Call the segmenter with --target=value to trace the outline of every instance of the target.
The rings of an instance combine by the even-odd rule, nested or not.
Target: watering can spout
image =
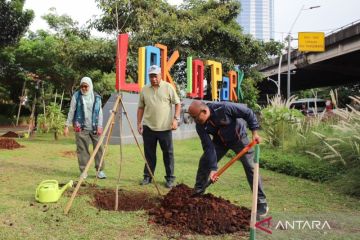
[[[71,180],[59,190],[59,198],[61,196],[66,189],[73,186],[73,181]]]

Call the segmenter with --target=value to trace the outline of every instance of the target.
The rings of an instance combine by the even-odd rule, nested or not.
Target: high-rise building
[[[237,21],[242,27],[245,33],[251,34],[257,39],[268,41],[271,39],[274,39],[274,0],[239,0],[241,4],[241,10],[240,14],[237,19]]]

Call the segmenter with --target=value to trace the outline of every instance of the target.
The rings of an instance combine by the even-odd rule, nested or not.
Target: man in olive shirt
[[[180,118],[180,101],[173,86],[169,83],[161,79],[161,68],[155,65],[151,65],[148,72],[151,84],[144,86],[140,93],[137,115],[137,123],[138,131],[143,137],[145,156],[149,164],[151,170],[154,175],[156,164],[156,154],[157,142],[159,142],[162,151],[166,174],[165,178],[166,182],[165,186],[168,188],[172,188],[175,177],[174,174],[174,161],[172,135],[172,131],[177,129]],[[144,170],[144,178],[140,185],[148,185],[152,179],[145,165]],[[175,104],[175,115],[172,114],[172,105]]]

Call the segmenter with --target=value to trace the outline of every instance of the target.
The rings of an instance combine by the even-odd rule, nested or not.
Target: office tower
[[[257,39],[268,41],[274,38],[274,0],[240,0],[241,6],[241,10],[240,14],[237,19],[237,21],[241,26],[243,28],[244,32],[253,35]]]

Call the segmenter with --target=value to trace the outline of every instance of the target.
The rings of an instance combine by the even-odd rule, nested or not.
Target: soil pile
[[[13,139],[5,138],[0,138],[0,149],[13,149],[22,147],[24,146],[22,146],[14,140]]]
[[[159,207],[150,210],[148,213],[154,217],[149,221],[166,226],[169,226],[184,233],[193,231],[201,234],[210,235],[214,235],[238,232],[241,231],[249,231],[249,224],[251,215],[251,211],[249,209],[231,204],[230,201],[216,197],[211,194],[207,194],[195,197],[192,196],[193,190],[184,184],[180,184],[175,187],[167,194]]]
[[[19,138],[19,135],[16,133],[12,131],[8,131],[8,132],[2,135],[1,137],[14,138]]]
[[[131,192],[127,192],[120,190],[118,196],[118,211],[129,211],[146,210],[151,209],[157,206],[159,201],[158,199],[145,193]],[[99,190],[94,193],[95,200],[94,201],[95,206],[101,209],[108,210],[114,210],[115,202],[115,190],[103,189],[104,190]]]

